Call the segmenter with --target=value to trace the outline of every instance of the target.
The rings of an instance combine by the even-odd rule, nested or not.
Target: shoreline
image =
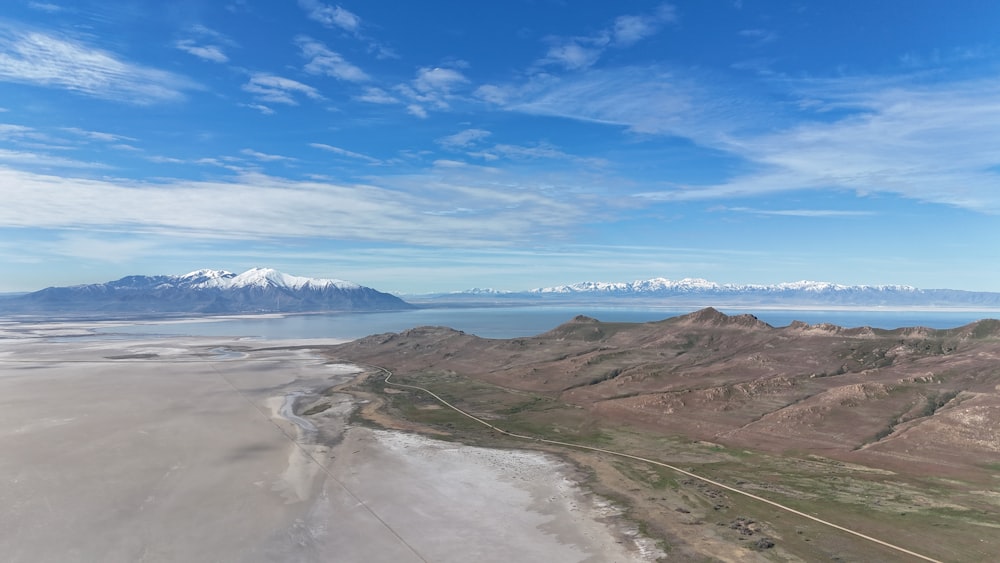
[[[16,561],[56,561],[68,559],[271,561],[278,560],[323,561],[353,553],[347,560],[448,561],[652,561],[650,548],[624,547],[630,531],[617,528],[607,506],[573,480],[573,467],[547,453],[479,448],[408,433],[350,425],[348,417],[359,404],[344,393],[321,393],[357,378],[359,371],[344,364],[331,364],[302,345],[318,345],[317,341],[288,340],[259,347],[245,341],[216,337],[189,337],[67,341],[36,335],[26,338],[0,338],[0,445],[7,454],[0,462],[0,477],[10,484],[4,495],[8,508],[0,517],[0,550]],[[302,415],[318,399],[330,404],[312,415]]]
[[[250,342],[263,341],[277,345],[289,340],[319,344],[348,342],[372,334],[403,331],[419,326],[446,325],[487,338],[520,338],[545,332],[579,314],[587,314],[608,322],[658,322],[691,312],[693,307],[642,305],[554,305],[423,308],[404,312],[408,314],[424,312],[416,317],[385,317],[384,321],[365,324],[364,320],[380,315],[399,315],[399,312],[333,313],[280,313],[82,321],[65,319],[32,321],[0,316],[0,339],[62,338],[68,341],[157,339],[210,337]],[[870,327],[888,330],[899,328],[924,327],[940,330],[959,328],[977,320],[1000,317],[1000,309],[941,307],[834,307],[820,308],[796,306],[721,306],[729,315],[753,313],[776,328],[785,328],[796,320],[810,324],[832,324],[846,328]],[[515,330],[505,323],[505,318],[513,312],[523,312],[528,322]],[[365,329],[353,331],[345,327],[358,320]],[[206,328],[224,325],[224,330]],[[768,314],[780,316],[767,321]],[[190,327],[182,332],[175,327]],[[961,318],[951,319],[947,315],[956,315]],[[792,317],[796,313],[802,313],[803,317]]]

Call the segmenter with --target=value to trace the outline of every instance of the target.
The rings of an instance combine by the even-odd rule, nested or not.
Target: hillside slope
[[[796,450],[886,467],[914,469],[934,465],[938,471],[962,471],[1000,460],[1000,321],[985,320],[947,331],[917,327],[888,330],[797,323],[781,328],[772,327],[750,315],[728,316],[711,308],[663,321],[639,324],[607,323],[581,316],[539,336],[506,340],[485,339],[442,327],[423,327],[396,334],[375,335],[336,347],[334,353],[344,358],[378,364],[407,374],[424,370],[453,372],[513,389],[538,392],[587,408],[595,415],[673,435],[776,452]]]

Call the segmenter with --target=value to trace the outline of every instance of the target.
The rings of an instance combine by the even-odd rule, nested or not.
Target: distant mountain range
[[[404,310],[419,306],[450,307],[536,305],[731,307],[961,308],[983,310],[1000,309],[1000,293],[937,289],[923,289],[902,285],[850,285],[804,281],[768,285],[750,284],[722,284],[690,277],[678,280],[659,278],[629,282],[586,282],[520,291],[512,291],[478,288],[459,292],[406,296],[407,300],[344,280],[297,277],[267,268],[255,268],[239,274],[222,270],[203,269],[182,275],[135,275],[104,283],[49,288],[26,294],[0,296],[0,314],[41,315],[52,317],[100,316],[107,317],[256,313],[356,312]]]
[[[1000,308],[1000,293],[937,289],[921,289],[904,285],[846,285],[824,282],[802,281],[767,285],[751,284],[721,284],[703,279],[687,278],[677,280],[654,278],[629,282],[586,282],[520,291],[509,291],[479,288],[460,292],[409,297],[412,302],[465,304],[502,303],[526,303],[647,304],[687,306],[760,306],[920,307]]]
[[[379,311],[411,309],[412,305],[395,296],[343,280],[306,278],[288,275],[272,269],[255,268],[240,274],[219,270],[204,269],[181,275],[129,276],[105,283],[50,288],[0,300],[0,312],[27,314],[77,315],[122,315],[211,314],[346,311]]]

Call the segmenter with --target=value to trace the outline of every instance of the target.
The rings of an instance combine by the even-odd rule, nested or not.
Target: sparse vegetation
[[[512,346],[462,336],[437,350],[433,338],[406,343],[404,353],[393,352],[396,342],[366,350],[360,359],[389,363],[400,382],[425,386],[465,410],[508,431],[568,443],[591,445],[664,461],[785,504],[914,548],[943,560],[975,560],[987,549],[1000,550],[1000,537],[982,543],[980,530],[1000,525],[995,499],[974,492],[993,485],[1000,463],[972,457],[946,480],[933,478],[937,452],[955,451],[956,439],[921,438],[927,431],[942,432],[956,417],[952,414],[941,424],[924,424],[946,407],[950,414],[969,409],[983,393],[961,395],[965,386],[994,387],[998,373],[991,366],[975,367],[968,355],[961,370],[953,366],[968,351],[922,332],[919,340],[902,338],[893,330],[852,335],[832,330],[815,334],[756,327],[705,328],[680,322],[614,326],[614,335],[588,340],[591,319],[568,333],[520,339]],[[737,531],[719,538],[768,553],[773,558],[872,560],[891,559],[892,553],[774,511],[750,500],[682,482],[668,470],[530,442],[514,441],[447,409],[433,408],[433,400],[416,392],[386,391],[374,377],[367,389],[383,392],[390,413],[464,442],[495,447],[534,447],[557,452],[595,470],[593,487],[620,500],[635,520],[668,538],[679,529],[691,530],[708,520],[727,524],[741,515],[763,526],[753,540],[739,541]],[[907,441],[885,438],[905,425]],[[912,453],[900,449],[917,443]]]

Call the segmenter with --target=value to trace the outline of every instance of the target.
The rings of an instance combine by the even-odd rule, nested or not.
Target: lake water
[[[553,328],[581,314],[604,321],[625,322],[643,322],[660,320],[691,312],[692,308],[599,308],[583,306],[532,306],[501,308],[433,308],[396,312],[372,313],[350,313],[209,319],[194,321],[152,322],[99,330],[106,335],[118,333],[156,335],[227,336],[273,339],[292,338],[320,338],[353,339],[372,334],[401,331],[418,326],[446,326],[488,338],[509,338],[535,335]],[[749,309],[735,310],[721,308],[727,314],[750,313],[775,327],[786,326],[796,319],[809,323],[831,323],[846,327],[869,326],[886,329],[910,326],[923,326],[931,328],[953,328],[984,318],[1000,318],[999,312],[953,311],[756,310]]]

